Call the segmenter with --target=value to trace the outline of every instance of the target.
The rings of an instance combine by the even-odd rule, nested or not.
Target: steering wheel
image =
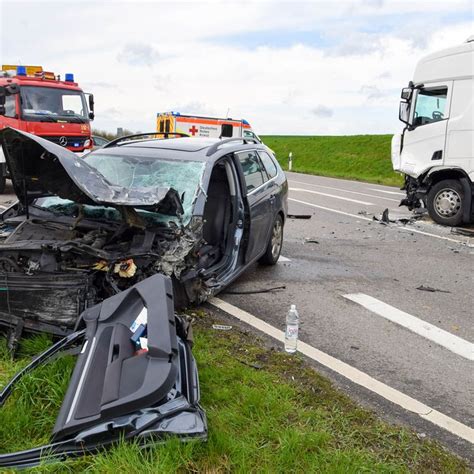
[[[444,118],[444,114],[442,112],[438,111],[433,111],[432,114],[432,118],[436,120],[442,120]]]

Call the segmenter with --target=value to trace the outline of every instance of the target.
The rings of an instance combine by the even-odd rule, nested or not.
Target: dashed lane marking
[[[368,188],[372,191],[374,191],[389,194],[400,196],[406,196],[406,194],[398,192],[390,191],[383,190],[375,188]]]
[[[316,194],[341,200],[352,202],[363,205],[372,206],[375,204],[369,202],[357,200],[341,196],[337,196],[337,195],[320,192],[301,188],[289,188],[290,191],[303,192],[314,194]]]
[[[474,361],[474,344],[448,332],[412,315],[398,309],[375,298],[362,293],[342,295],[343,297],[358,304],[370,311],[429,340],[432,341],[458,355],[471,361]]]
[[[298,341],[298,351],[322,365],[389,401],[409,411],[459,437],[474,444],[474,429],[438,411],[415,399],[373,378],[360,370],[301,341]],[[210,304],[249,325],[281,342],[284,342],[284,332],[241,309],[220,299],[214,297],[209,300]]]
[[[438,235],[418,230],[411,227],[401,227],[397,226],[391,228],[406,232],[410,232],[419,234],[447,241],[465,245],[470,248],[474,248],[474,245],[469,243],[465,241],[455,239],[448,237]],[[316,208],[343,215],[355,218],[359,220],[372,221],[374,220],[363,216],[350,213],[318,205],[304,201],[292,198],[288,198],[288,200]]]
[[[399,203],[400,201],[401,200],[382,196],[376,196],[372,194],[368,194],[360,192],[348,190],[346,189],[328,186],[308,183],[295,180],[289,178],[290,183],[296,183],[315,187],[334,190],[346,193],[356,194],[358,195],[391,201]]]

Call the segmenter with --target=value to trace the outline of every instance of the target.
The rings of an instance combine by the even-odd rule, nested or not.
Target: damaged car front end
[[[177,281],[197,263],[197,251],[202,244],[202,220],[191,215],[191,208],[198,192],[204,166],[202,162],[135,159],[114,154],[115,150],[82,160],[62,148],[39,138],[9,128],[2,132],[2,140],[18,202],[5,211],[0,219],[0,322],[14,326],[23,325],[25,329],[50,332],[60,335],[67,334],[74,326],[79,315],[88,307],[156,273],[162,273]],[[189,292],[192,300],[199,296]],[[171,184],[181,190],[181,196]]]
[[[11,453],[0,454],[0,467],[26,468],[45,462],[63,460],[67,457],[93,453],[124,440],[131,440],[145,446],[175,435],[182,440],[207,439],[206,416],[199,403],[200,395],[198,377],[195,361],[190,349],[192,338],[189,322],[185,318],[175,316],[172,285],[168,277],[157,274],[85,311],[79,319],[76,331],[62,339],[36,358],[10,381],[0,393],[0,407],[4,404],[21,378],[65,349],[76,346],[79,352],[74,370],[54,428],[50,443],[33,449]],[[140,341],[134,336],[141,335]],[[140,332],[136,324],[143,328]]]

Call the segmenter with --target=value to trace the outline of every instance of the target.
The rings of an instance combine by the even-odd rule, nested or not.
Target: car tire
[[[463,209],[465,204],[464,193],[462,185],[458,180],[452,179],[448,179],[439,182],[432,186],[427,195],[427,199],[426,203],[430,217],[437,223],[443,225],[456,226],[461,224],[463,220]]]
[[[283,242],[283,221],[282,217],[279,213],[275,219],[273,224],[271,233],[265,252],[259,260],[259,263],[266,265],[275,265],[279,259]]]

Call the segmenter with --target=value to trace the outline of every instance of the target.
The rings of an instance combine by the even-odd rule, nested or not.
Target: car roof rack
[[[227,143],[235,141],[243,142],[243,144],[250,144],[248,143],[260,144],[260,143],[257,139],[249,137],[247,138],[240,137],[236,137],[234,138],[230,138],[222,140],[216,143],[209,148],[206,154],[206,156],[210,156],[217,152],[220,146]]]
[[[168,139],[171,135],[172,138],[177,137],[190,137],[190,135],[185,133],[177,132],[161,132],[153,131],[155,132],[142,133],[123,136],[111,141],[101,148],[109,148],[115,146],[119,146],[119,143],[142,137],[151,136],[164,136],[160,139]]]

